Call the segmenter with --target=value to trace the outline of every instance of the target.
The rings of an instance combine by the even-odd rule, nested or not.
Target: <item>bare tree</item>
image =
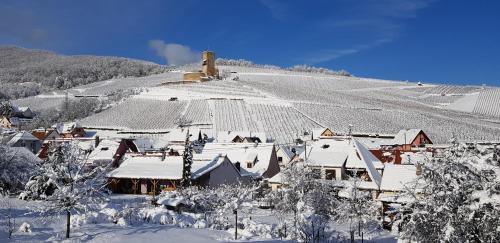
[[[58,215],[62,212],[66,215],[66,238],[70,238],[70,230],[71,214],[76,213],[84,213],[90,211],[95,210],[99,203],[105,201],[105,189],[106,184],[105,173],[108,167],[95,166],[87,164],[86,155],[78,146],[76,143],[63,143],[52,148],[49,155],[49,160],[42,165],[40,173],[49,181],[55,185],[55,189],[50,195],[46,195],[45,200],[49,203],[44,203],[36,210],[45,215],[49,215],[55,213]]]
[[[13,202],[9,198],[8,194],[4,194],[0,193],[0,218],[1,228],[8,234],[8,238],[11,239],[17,225],[16,222],[16,217],[13,210],[14,208]]]

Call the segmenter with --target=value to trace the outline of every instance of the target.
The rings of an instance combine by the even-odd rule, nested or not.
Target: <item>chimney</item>
[[[241,166],[240,162],[237,162],[234,164],[238,171],[240,172],[241,170]]]
[[[98,146],[100,142],[100,140],[99,136],[95,136],[95,144],[94,148]]]

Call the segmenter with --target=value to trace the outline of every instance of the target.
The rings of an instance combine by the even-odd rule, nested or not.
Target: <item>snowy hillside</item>
[[[500,126],[493,118],[487,120],[465,112],[449,110],[442,108],[478,90],[474,87],[429,85],[419,86],[414,83],[381,80],[251,67],[219,66],[221,71],[232,72],[230,77],[225,80],[217,80],[201,83],[164,85],[148,89],[111,109],[82,120],[82,124],[89,127],[101,127],[131,130],[166,130],[176,127],[175,120],[182,118],[192,121],[194,125],[205,125],[217,131],[242,130],[266,133],[278,142],[291,142],[305,131],[320,127],[328,126],[339,132],[347,132],[349,123],[354,125],[353,131],[363,133],[395,133],[399,130],[418,127],[427,131],[434,143],[444,143],[454,136],[460,139],[473,140],[499,140]],[[157,78],[154,76],[131,80],[127,86],[150,87],[147,83]],[[116,88],[117,83],[103,81],[107,86],[103,89],[99,88],[101,84],[96,83],[93,89],[102,91]],[[488,107],[496,98],[483,98],[482,106]],[[73,90],[93,90],[86,87],[78,87]],[[178,101],[167,101],[175,96]],[[237,81],[231,80],[238,76]]]
[[[47,51],[28,49],[12,46],[0,46],[0,83],[3,87],[0,91],[0,99],[12,99],[36,95],[40,93],[58,89],[65,89],[102,80],[106,80],[117,77],[127,77],[132,76],[137,77],[161,73],[167,71],[166,67],[154,63],[125,58],[115,57],[83,56],[66,56]]]

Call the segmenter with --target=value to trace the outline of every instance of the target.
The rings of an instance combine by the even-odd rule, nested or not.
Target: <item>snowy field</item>
[[[266,133],[277,142],[284,143],[292,142],[299,134],[312,129],[327,126],[338,132],[347,132],[349,123],[354,125],[353,132],[386,134],[397,133],[400,129],[423,128],[435,143],[444,143],[454,136],[459,139],[471,141],[486,140],[500,140],[500,89],[489,87],[463,86],[428,84],[421,86],[410,82],[381,80],[282,70],[250,67],[222,66],[218,69],[233,72],[226,80],[187,84],[167,84],[181,79],[182,72],[172,72],[140,78],[126,78],[103,81],[70,89],[72,95],[105,95],[122,90],[140,90],[140,94],[134,96],[110,109],[82,120],[82,124],[89,127],[113,128],[122,130],[153,131],[173,129],[180,118],[191,121],[193,125],[204,125],[210,127],[215,131],[240,130]],[[31,106],[36,110],[45,107],[58,107],[64,99],[62,92],[13,101],[16,105]],[[178,101],[168,101],[175,97]]]
[[[196,124],[210,125],[215,131],[242,130],[265,132],[276,141],[284,143],[293,141],[297,136],[307,130],[327,126],[339,132],[347,132],[349,123],[354,125],[354,132],[363,132],[384,134],[397,132],[401,129],[418,128],[424,129],[435,143],[445,143],[453,136],[465,140],[500,140],[500,120],[497,116],[500,99],[496,95],[500,89],[475,87],[426,84],[419,86],[414,83],[296,72],[282,70],[242,67],[221,66],[221,70],[235,71],[227,80],[199,83],[159,86],[144,92],[102,114],[98,114],[81,121],[84,125],[94,127],[99,126],[141,130],[168,129],[175,125],[171,121],[182,117]],[[448,108],[452,104],[476,92],[488,92],[488,95],[478,95],[477,104],[470,111]],[[185,108],[171,107],[167,101],[173,97],[177,98]],[[140,113],[143,124],[137,125],[131,122],[131,117]],[[143,104],[147,99],[158,101],[149,103],[148,108],[144,108]],[[481,110],[490,115],[479,115]],[[238,81],[233,81],[233,77],[238,77]],[[139,109],[146,109],[143,113]]]

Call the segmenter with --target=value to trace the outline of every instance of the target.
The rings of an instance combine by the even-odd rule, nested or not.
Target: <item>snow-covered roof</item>
[[[432,152],[408,152],[404,153],[401,153],[400,158],[401,156],[401,164],[415,164],[424,162],[428,159],[432,157]]]
[[[405,185],[407,185],[418,177],[416,173],[417,169],[415,165],[404,165],[386,164],[385,167],[380,188],[380,190],[385,191],[402,191]]]
[[[363,145],[355,139],[353,139],[353,141],[356,147],[359,157],[360,155],[360,160],[358,161],[362,161],[364,167],[367,171],[372,181],[373,182],[379,187],[382,179],[380,173],[376,170],[376,166],[380,167],[380,166],[384,167],[384,165]],[[346,162],[346,167],[350,168],[347,164],[349,163],[349,159],[347,163]]]
[[[244,174],[256,176],[262,176],[268,169],[274,144],[272,143],[258,143],[260,144],[252,143],[206,143],[201,153],[199,154],[194,154],[194,160],[212,158],[219,155],[226,155],[232,163],[240,162],[241,168],[241,174]],[[258,160],[251,168],[247,168],[246,162],[252,162]]]
[[[183,156],[167,156],[163,161],[161,157],[145,156],[137,156],[135,157],[129,157],[116,169],[108,173],[108,177],[117,178],[136,178],[159,179],[178,180],[182,179],[183,163]],[[201,160],[193,161],[191,168],[192,174],[192,178],[195,179],[207,173],[216,168],[227,160],[227,158],[218,156],[208,160]]]
[[[260,139],[260,141],[264,143],[267,142],[267,137],[265,133],[261,132],[241,131],[221,131],[217,133],[217,139],[216,137],[217,142],[222,143],[231,143],[236,136],[239,136],[243,138],[250,137],[256,137]]]
[[[371,150],[380,149],[382,145],[387,145],[392,143],[393,142],[393,138],[389,138],[371,137],[357,137],[355,138],[369,149]]]
[[[313,142],[308,146],[308,161],[316,161],[325,166],[328,164],[335,165],[335,167],[341,167],[345,160],[345,168],[350,169],[365,169],[368,173],[372,181],[362,182],[364,188],[371,189],[378,189],[381,181],[381,177],[377,169],[383,169],[385,165],[373,155],[367,148],[354,138],[352,139],[337,139],[325,139]],[[304,159],[304,152],[299,156]]]
[[[30,133],[25,131],[23,131],[18,133],[6,144],[8,145],[12,145],[16,143],[21,140],[28,141],[39,141],[39,139],[35,137]]]
[[[396,135],[394,139],[392,140],[390,145],[397,145],[410,144],[414,141],[417,136],[422,130],[420,129],[411,129],[407,130],[400,130]]]
[[[278,173],[272,177],[268,179],[268,182],[271,183],[277,183],[281,184],[282,182],[282,173],[280,172]]]
[[[317,166],[338,167],[342,167],[345,163],[348,157],[347,153],[343,152],[321,151],[317,151],[309,155],[307,163],[313,166]]]
[[[182,128],[182,129],[171,129],[167,135],[167,140],[171,142],[183,142],[185,141],[188,129],[186,128]],[[189,141],[194,141],[198,139],[199,134],[201,131],[202,137],[204,133],[205,134],[210,138],[212,138],[212,131],[208,129],[195,128],[193,127],[189,129],[190,136]]]
[[[325,137],[323,136],[322,135],[326,130],[330,130],[334,135],[335,133],[329,128],[317,128],[312,130],[312,138],[315,140]]]
[[[317,158],[316,160],[329,157],[327,153],[342,153],[347,154],[347,161],[345,165],[346,168],[361,169],[366,169],[366,164],[358,154],[360,154],[358,151],[360,148],[368,151],[369,155],[365,158],[369,159],[370,163],[373,163],[376,169],[381,169],[384,167],[383,163],[379,161],[376,157],[371,154],[365,146],[358,142],[359,146],[355,144],[356,139],[342,138],[335,138],[333,139],[324,139],[312,142],[307,144],[308,156],[308,160],[315,157]],[[301,158],[305,158],[304,153],[299,154]],[[319,153],[319,155],[314,155],[315,153]]]
[[[90,154],[88,158],[90,161],[103,160],[107,160],[111,161],[113,160],[118,148],[120,144],[120,142],[109,140],[102,140],[99,144]]]
[[[280,145],[277,148],[277,152],[280,151],[282,151],[285,156],[287,156],[287,157],[289,160],[293,158],[295,155],[288,146]]]

